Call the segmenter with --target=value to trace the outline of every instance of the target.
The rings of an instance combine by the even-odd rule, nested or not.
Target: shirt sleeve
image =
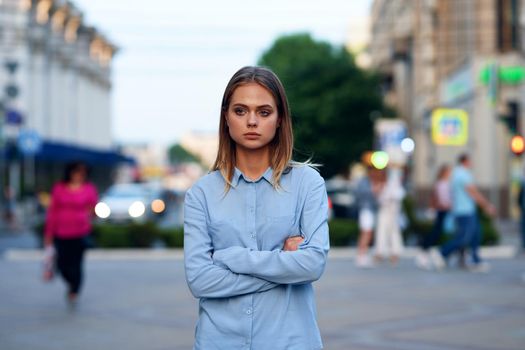
[[[214,264],[212,258],[213,249],[213,244],[207,228],[206,212],[202,203],[197,194],[191,189],[186,193],[184,212],[184,258],[186,279],[191,292],[197,298],[223,298],[236,296],[250,293],[267,291],[278,285],[256,277],[234,273],[229,269]]]
[[[327,219],[328,207],[328,201],[324,181],[319,175],[312,185],[306,197],[300,219],[300,229],[304,240],[297,251],[285,251],[281,250],[265,251],[260,251],[242,247],[231,247],[215,252],[213,258],[217,264],[226,266],[235,273],[245,274],[264,279],[271,282],[282,284],[296,284],[312,282],[320,278],[324,270],[329,248],[329,240]]]
[[[469,186],[474,184],[474,179],[471,173],[467,172],[465,172],[465,173],[462,180],[465,187]]]
[[[51,197],[50,204],[47,210],[44,231],[44,237],[52,237],[54,234],[56,229],[57,215],[57,202],[59,194],[59,188],[56,184],[51,191]]]

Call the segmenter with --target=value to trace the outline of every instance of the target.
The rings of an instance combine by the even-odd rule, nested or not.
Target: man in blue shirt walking
[[[470,246],[473,264],[470,268],[472,271],[485,272],[489,271],[489,265],[481,260],[478,253],[481,236],[480,226],[477,211],[476,204],[490,216],[496,215],[496,209],[485,197],[474,184],[474,179],[471,172],[471,164],[470,157],[466,154],[462,154],[458,159],[458,164],[453,171],[451,180],[452,202],[452,214],[454,215],[456,227],[456,233],[453,239],[449,241],[441,248],[440,253],[434,253],[433,256],[436,267],[441,268],[445,267],[445,262],[452,253],[468,245]]]

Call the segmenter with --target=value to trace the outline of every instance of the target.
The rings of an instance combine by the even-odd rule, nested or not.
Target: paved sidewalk
[[[360,270],[355,268],[351,259],[344,257],[330,258],[325,275],[316,285],[319,321],[326,349],[343,350],[360,349],[457,350],[522,349],[525,342],[525,258],[521,257],[492,260],[493,268],[489,274],[476,274],[458,270],[451,270],[440,273],[424,272],[416,269],[410,259],[403,259],[397,268],[385,265],[372,270]],[[92,258],[86,263],[87,281],[78,309],[71,313],[64,304],[64,286],[58,279],[47,285],[40,281],[40,262],[34,259],[0,260],[0,301],[0,346],[1,350],[94,349],[191,349],[198,306],[186,287],[180,255],[169,259],[135,259],[129,256],[116,259]]]
[[[482,253],[493,265],[489,274],[476,274],[453,269],[440,273],[419,271],[411,262],[415,251],[412,247],[406,250],[399,266],[395,269],[387,264],[371,270],[356,269],[353,264],[354,248],[332,249],[326,273],[316,285],[319,321],[326,349],[342,350],[365,349],[450,350],[523,350],[525,341],[525,255],[517,253],[519,239],[515,223],[503,223],[502,246],[484,249]],[[181,250],[91,250],[86,264],[86,284],[78,309],[72,312],[65,306],[63,285],[58,279],[47,285],[40,281],[41,250],[36,250],[36,240],[30,231],[0,234],[0,350],[95,349],[191,349],[198,306],[185,285]]]

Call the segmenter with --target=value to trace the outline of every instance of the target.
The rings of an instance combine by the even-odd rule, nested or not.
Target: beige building
[[[112,130],[111,94],[112,86],[112,62],[117,49],[100,31],[86,22],[84,14],[70,0],[0,0],[0,185],[12,187],[15,194],[32,189],[48,189],[65,163],[72,161],[83,161],[94,166],[93,179],[102,186],[107,186],[112,179],[107,175],[108,169],[129,161],[119,154],[113,141]]]
[[[19,95],[4,102],[24,116],[22,127],[37,131],[43,140],[104,151],[112,150],[114,145],[111,127],[111,90],[112,86],[111,71],[112,60],[117,48],[101,32],[84,21],[84,15],[70,0],[0,0],[0,86],[3,90],[7,84],[15,84],[19,90]],[[15,73],[11,74],[2,66],[9,62],[16,64],[17,68]]]
[[[525,119],[525,82],[501,81],[496,89],[480,77],[490,71],[489,67],[497,67],[500,76],[504,70],[513,67],[525,68],[524,49],[525,29],[525,0],[374,0],[371,12],[371,34],[369,52],[372,67],[380,72],[383,79],[383,89],[386,102],[397,110],[400,117],[407,122],[409,133],[416,143],[411,176],[412,184],[421,203],[426,203],[426,196],[434,180],[437,169],[442,163],[454,163],[459,153],[468,152],[473,160],[475,177],[479,185],[498,205],[501,214],[508,214],[512,191],[512,176],[516,177],[521,165],[510,152],[509,143],[511,133],[498,116],[508,114],[512,108],[519,114],[519,120]],[[456,108],[465,110],[468,114],[468,141],[462,146],[435,145],[431,138],[431,114],[437,108]],[[525,123],[520,122],[516,132],[523,134]]]

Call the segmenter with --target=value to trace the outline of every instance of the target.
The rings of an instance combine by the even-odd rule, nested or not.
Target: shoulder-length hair
[[[280,80],[270,69],[259,67],[248,66],[240,69],[233,75],[226,87],[223,97],[221,107],[219,131],[219,147],[217,157],[211,170],[219,170],[226,182],[226,192],[232,187],[232,180],[236,163],[236,144],[229,133],[226,117],[234,91],[240,86],[250,83],[256,83],[268,90],[272,95],[275,101],[280,122],[279,126],[273,139],[270,143],[270,165],[273,171],[272,180],[274,188],[280,188],[280,178],[287,168],[296,164],[292,162],[293,144],[293,136],[292,123],[286,94],[283,86]]]

